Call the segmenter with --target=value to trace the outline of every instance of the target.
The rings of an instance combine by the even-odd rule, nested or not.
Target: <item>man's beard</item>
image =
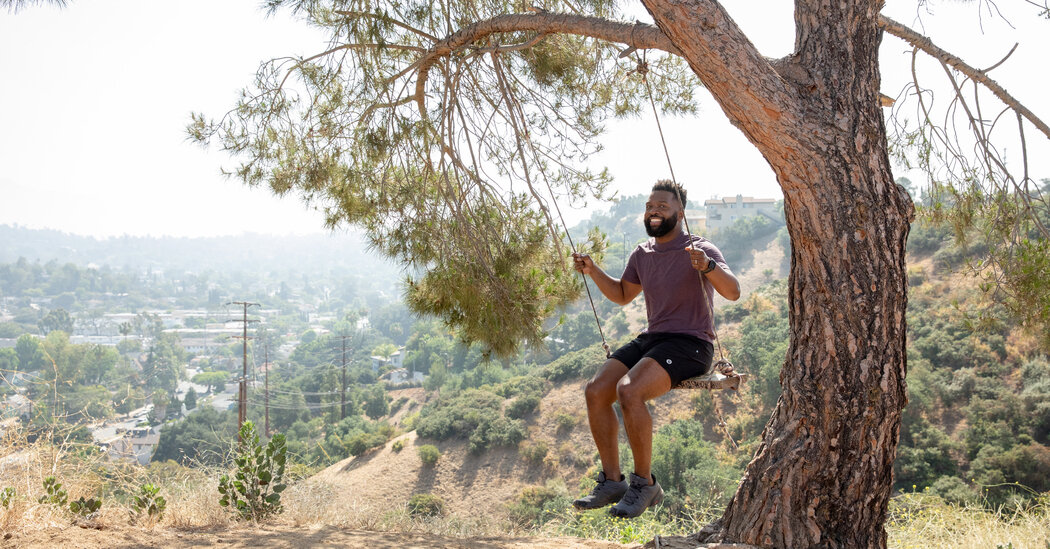
[[[656,238],[664,236],[670,233],[678,224],[678,215],[676,213],[669,217],[656,216],[656,215],[644,218],[644,226],[648,236]],[[650,225],[650,221],[653,217],[657,217],[663,220],[657,227],[653,227]]]

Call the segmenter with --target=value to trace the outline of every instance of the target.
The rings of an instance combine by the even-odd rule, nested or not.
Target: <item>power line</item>
[[[247,418],[247,378],[248,374],[247,361],[247,343],[249,338],[247,335],[247,329],[249,322],[258,322],[258,320],[249,321],[247,317],[247,307],[260,305],[258,303],[242,302],[227,303],[227,305],[234,304],[243,306],[243,315],[242,319],[234,319],[230,322],[243,322],[243,336],[233,336],[243,340],[242,354],[243,360],[243,374],[239,383],[238,410],[238,444],[242,443],[240,432],[243,425]]]
[[[270,389],[269,392],[274,393],[292,395],[315,396],[331,395],[340,394],[341,391],[315,392],[288,391],[284,391],[276,389]]]

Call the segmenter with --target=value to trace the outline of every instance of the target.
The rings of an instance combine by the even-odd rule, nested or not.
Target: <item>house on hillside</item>
[[[378,372],[379,369],[387,365],[393,366],[395,368],[402,368],[405,352],[405,347],[400,347],[399,349],[388,357],[376,356],[371,356],[372,368],[373,372]]]
[[[111,460],[135,460],[141,465],[148,465],[159,442],[160,433],[158,429],[144,427],[121,431],[120,429],[114,437],[103,442],[102,446]]]
[[[781,220],[776,210],[776,199],[770,198],[761,198],[745,197],[741,195],[732,198],[710,199],[705,202],[706,212],[706,228],[716,230],[733,225],[737,220],[748,217],[764,216],[780,224]]]
[[[424,379],[424,374],[421,372],[410,372],[405,368],[397,368],[382,375],[379,379],[392,385],[399,385],[407,383],[422,383]]]

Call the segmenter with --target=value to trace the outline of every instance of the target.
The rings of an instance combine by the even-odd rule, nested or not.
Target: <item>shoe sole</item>
[[[636,515],[622,514],[616,511],[615,507],[610,509],[610,514],[615,517],[620,518],[636,518],[642,514],[650,508],[660,504],[664,498],[664,494],[661,492],[646,508]]]

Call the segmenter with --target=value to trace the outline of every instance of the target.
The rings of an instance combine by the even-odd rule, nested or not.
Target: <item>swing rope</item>
[[[580,275],[587,294],[588,298],[602,342],[602,346],[606,355],[606,359],[611,358],[611,352],[610,347],[606,339],[592,296],[585,274],[581,272]],[[549,192],[556,211],[562,224],[563,229],[565,232],[571,248],[574,254],[578,253],[577,249],[574,243],[548,179],[544,176],[544,180]]]
[[[578,252],[566,222],[559,206],[558,201],[542,163],[538,162],[538,166],[544,182],[547,188],[556,211],[563,230],[574,254]],[[611,351],[603,330],[585,274],[581,272],[580,275],[587,294],[588,299],[602,342],[602,346],[605,351],[607,359],[611,357]],[[511,121],[517,133],[517,123],[515,119],[515,115],[520,117],[522,124],[528,125],[523,112],[512,103],[509,95],[505,93],[504,98],[511,113]],[[532,149],[535,156],[539,156],[534,145],[531,140],[526,140]],[[553,233],[553,227],[550,227],[548,214],[548,225]],[[519,154],[521,150],[519,141]],[[528,175],[526,166],[526,178]]]
[[[683,221],[686,232],[690,237],[690,248],[696,251],[695,242],[691,239],[692,234],[688,222],[683,198],[675,176],[668,148],[650,84],[647,77],[648,65],[643,59],[635,70],[641,75],[653,112],[660,138],[668,165],[672,181],[675,185],[677,197],[683,208]],[[715,322],[712,301],[708,295],[704,282],[705,275],[698,271],[698,278],[701,284],[701,292],[712,323],[712,335],[717,347],[720,359],[716,365],[723,367],[728,366],[730,373],[732,369],[732,365],[726,358],[718,337]]]
[[[705,276],[702,272],[697,271],[700,289],[712,323],[711,335],[715,341],[720,357],[712,369],[718,372],[728,384],[723,386],[717,381],[711,381],[694,378],[679,384],[677,388],[700,388],[711,389],[722,387],[737,390],[743,378],[740,374],[735,373],[732,363],[726,358],[718,337],[713,309],[712,300],[708,295],[705,284]],[[689,228],[685,205],[681,192],[681,188],[677,183],[668,148],[649,81],[647,77],[648,69],[643,52],[643,59],[638,62],[638,66],[635,70],[641,75],[653,112],[673,183],[676,189],[677,198],[682,206],[682,211],[684,226],[690,242],[690,248],[696,251],[695,242],[691,239],[692,234]],[[721,402],[716,398],[712,397],[714,402],[714,409],[720,427],[735,449],[739,447],[729,431],[721,409]]]

